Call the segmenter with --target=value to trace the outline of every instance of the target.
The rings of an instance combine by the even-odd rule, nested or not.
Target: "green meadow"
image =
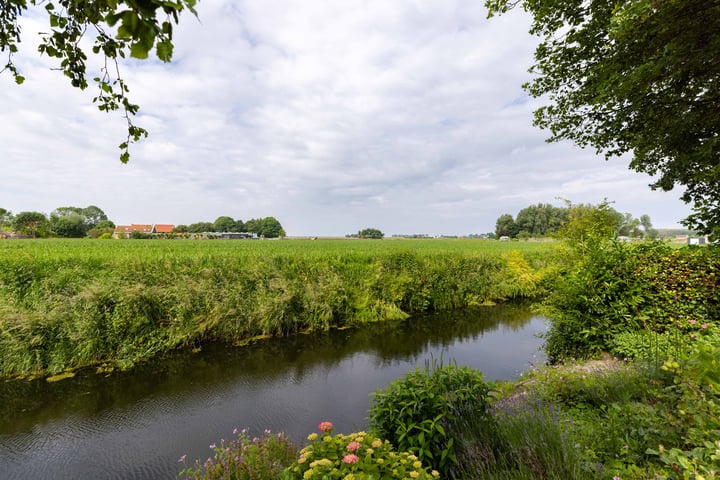
[[[341,328],[379,321],[400,320],[414,313],[472,307],[517,298],[532,298],[541,291],[544,275],[551,270],[553,243],[452,239],[223,241],[163,240],[53,240],[0,241],[0,376],[6,379],[53,375],[91,365],[103,370],[124,369],[172,350],[182,348],[200,348],[205,342],[220,341],[241,344],[260,337],[282,335],[315,329]]]

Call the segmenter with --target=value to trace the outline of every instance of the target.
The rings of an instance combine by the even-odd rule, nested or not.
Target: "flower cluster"
[[[300,455],[296,462],[285,470],[281,478],[285,480],[314,480],[325,479],[340,480],[391,479],[406,479],[433,480],[439,477],[438,471],[428,472],[417,457],[408,452],[395,452],[389,441],[383,441],[365,432],[358,432],[347,435],[332,435],[333,425],[329,422],[323,422],[318,425],[321,435],[313,433],[307,437],[310,443],[300,451]]]

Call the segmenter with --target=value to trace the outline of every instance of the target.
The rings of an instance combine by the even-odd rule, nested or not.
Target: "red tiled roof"
[[[154,232],[157,233],[172,233],[174,229],[174,225],[168,224],[155,224],[154,228]]]

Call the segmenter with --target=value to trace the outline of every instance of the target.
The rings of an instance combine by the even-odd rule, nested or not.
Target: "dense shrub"
[[[568,250],[569,259],[562,271],[557,275],[551,293],[543,303],[543,312],[551,319],[552,325],[546,337],[546,352],[552,361],[571,357],[580,358],[610,351],[628,338],[618,335],[629,332],[634,333],[642,330],[673,335],[678,332],[689,339],[693,325],[713,324],[720,316],[720,298],[718,292],[720,269],[720,248],[693,248],[673,249],[663,243],[648,243],[634,244],[612,241],[598,241],[584,244],[581,250]]]
[[[400,450],[413,452],[421,460],[439,471],[445,477],[452,476],[453,467],[458,464],[459,447],[455,441],[454,433],[464,419],[471,417],[489,433],[497,427],[489,413],[489,401],[490,387],[483,381],[481,373],[470,368],[451,365],[442,365],[435,361],[431,367],[427,362],[424,369],[418,369],[393,382],[384,390],[374,392],[369,418],[370,427],[379,437],[387,439]]]

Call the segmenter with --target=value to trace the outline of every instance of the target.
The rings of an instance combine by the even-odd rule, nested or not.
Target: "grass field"
[[[552,243],[508,242],[445,239],[393,240],[277,240],[273,241],[217,240],[34,240],[0,241],[0,375],[7,378],[53,374],[87,365],[99,365],[105,368],[128,368],[135,363],[176,348],[196,348],[208,341],[242,342],[258,336],[283,335],[309,329],[321,329],[400,319],[417,312],[463,308],[514,298],[537,296],[553,250]]]

